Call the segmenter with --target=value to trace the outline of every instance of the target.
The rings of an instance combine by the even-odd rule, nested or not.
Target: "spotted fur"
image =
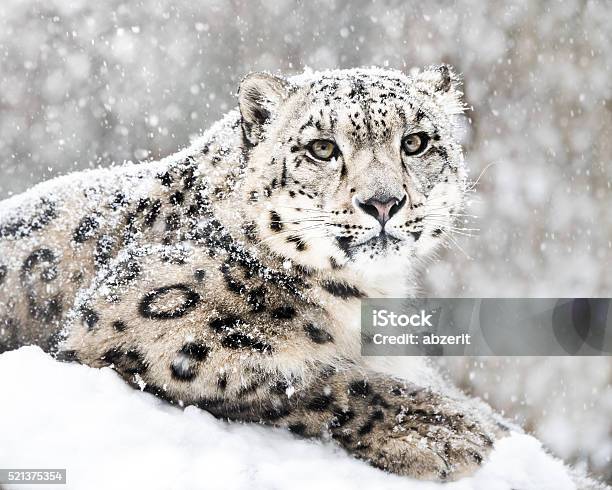
[[[35,342],[62,360],[84,363],[94,367],[110,366],[130,383],[178,405],[192,404],[226,419],[263,422],[285,428],[302,437],[320,437],[324,432],[357,457],[385,470],[426,479],[447,480],[473,471],[486,456],[498,431],[493,415],[474,410],[471,402],[445,386],[437,375],[400,380],[376,371],[360,356],[359,307],[361,298],[408,295],[418,265],[440,245],[460,208],[466,183],[461,151],[454,134],[455,117],[463,110],[456,78],[446,67],[436,67],[408,76],[400,72],[371,69],[328,72],[285,79],[261,73],[247,76],[240,86],[238,106],[191,147],[165,160],[145,165],[128,165],[67,176],[44,184],[0,204],[0,351]],[[429,134],[429,146],[421,155],[407,155],[401,141],[411,133]],[[316,139],[332,140],[336,146],[330,161],[318,161],[308,147]],[[382,219],[373,203],[388,203],[389,216]]]

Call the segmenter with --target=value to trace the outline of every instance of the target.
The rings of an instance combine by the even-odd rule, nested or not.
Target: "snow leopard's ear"
[[[431,91],[439,93],[446,93],[456,88],[461,82],[460,78],[449,65],[444,64],[440,65],[432,65],[416,75],[416,83]]]
[[[277,111],[279,107],[289,94],[289,83],[285,80],[276,76],[262,72],[248,74],[241,82],[239,89],[239,107],[242,118],[243,131],[246,138],[250,144],[255,145],[259,142],[262,132],[263,125],[271,119]]]
[[[414,75],[414,80],[417,87],[427,93],[432,95],[440,104],[449,115],[455,115],[463,113],[465,108],[463,101],[463,94],[460,89],[461,81],[461,77],[455,73],[453,69],[448,65],[433,65]]]

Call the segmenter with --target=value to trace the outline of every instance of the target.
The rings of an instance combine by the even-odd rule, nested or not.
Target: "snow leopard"
[[[438,481],[452,480],[473,473],[486,459],[495,441],[509,430],[494,414],[452,388],[433,370],[418,362],[405,377],[393,375],[360,354],[360,301],[365,298],[405,297],[417,294],[419,269],[446,243],[463,208],[467,186],[466,170],[457,134],[458,118],[464,110],[460,79],[449,66],[441,65],[410,72],[374,68],[335,70],[284,77],[262,72],[248,74],[239,85],[237,106],[188,147],[158,162],[131,163],[79,172],[48,181],[0,203],[0,352],[34,343],[64,362],[78,362],[97,368],[109,366],[131,385],[180,406],[194,405],[222,419],[283,427],[300,437],[334,441],[356,457],[391,473]]]

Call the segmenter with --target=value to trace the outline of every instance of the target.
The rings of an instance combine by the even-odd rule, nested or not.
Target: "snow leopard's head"
[[[452,231],[455,216],[461,209],[465,187],[465,176],[461,148],[456,139],[456,117],[463,109],[457,78],[446,66],[436,66],[411,75],[380,69],[337,70],[285,79],[263,73],[252,73],[240,85],[239,100],[248,173],[245,198],[257,224],[259,239],[273,251],[301,265],[318,269],[354,268],[360,270],[429,255]]]

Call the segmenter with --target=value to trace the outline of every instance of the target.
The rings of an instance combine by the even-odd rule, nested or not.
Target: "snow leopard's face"
[[[246,195],[256,210],[259,236],[272,250],[302,265],[321,269],[350,267],[362,270],[372,265],[383,266],[391,261],[427,256],[452,232],[454,216],[461,208],[465,184],[461,149],[454,137],[454,116],[462,112],[462,104],[452,76],[446,67],[437,67],[411,77],[398,72],[374,69],[326,72],[312,80],[298,79],[287,81],[264,74],[253,74],[244,80],[240,90],[240,102],[246,146],[250,148],[248,168],[252,173]]]

